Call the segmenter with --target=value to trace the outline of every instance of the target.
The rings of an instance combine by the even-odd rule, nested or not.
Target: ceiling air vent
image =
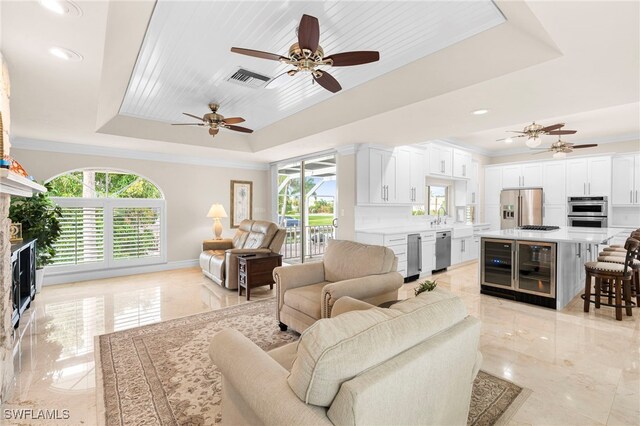
[[[244,86],[244,87],[257,88],[263,87],[271,78],[242,68],[240,68],[227,78],[227,81]]]

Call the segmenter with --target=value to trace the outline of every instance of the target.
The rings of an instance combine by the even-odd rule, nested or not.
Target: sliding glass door
[[[335,154],[278,165],[277,182],[277,221],[279,225],[287,230],[287,236],[281,252],[288,263],[298,263],[322,258],[329,239],[334,238],[337,224],[336,213],[336,175]]]

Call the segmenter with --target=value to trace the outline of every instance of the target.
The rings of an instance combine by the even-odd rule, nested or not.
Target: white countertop
[[[358,229],[354,232],[361,233],[385,235],[409,233],[425,232],[434,231],[432,232],[450,231],[454,228],[471,228],[481,226],[490,226],[486,223],[467,224],[459,223],[446,224],[431,227],[429,223],[408,225],[393,227],[384,227],[369,229]]]
[[[575,227],[562,227],[558,230],[552,231],[527,231],[515,229],[487,231],[478,233],[479,237],[490,238],[535,241],[550,242],[604,244],[620,232],[620,228],[597,228]]]

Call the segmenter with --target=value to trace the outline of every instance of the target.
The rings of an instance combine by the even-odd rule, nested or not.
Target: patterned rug
[[[96,337],[96,358],[98,423],[109,425],[210,425],[220,422],[221,374],[209,358],[208,347],[211,336],[223,328],[235,328],[266,351],[299,339],[296,332],[280,332],[275,319],[275,299],[271,298],[195,315]],[[470,425],[490,425],[504,422],[510,418],[526,398],[530,391],[481,371],[475,380],[468,421]]]

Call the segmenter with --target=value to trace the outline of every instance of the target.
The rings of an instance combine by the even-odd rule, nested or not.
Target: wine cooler
[[[511,299],[548,307],[555,308],[556,288],[556,244],[552,243],[494,239],[482,238],[481,290],[482,293]]]

